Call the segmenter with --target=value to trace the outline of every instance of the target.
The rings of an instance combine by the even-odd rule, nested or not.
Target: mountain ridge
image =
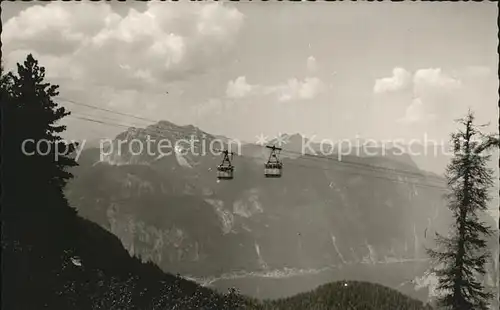
[[[165,271],[184,274],[196,278],[214,277],[237,271],[264,273],[273,270],[312,269],[363,263],[375,265],[377,261],[419,259],[425,256],[423,244],[431,245],[432,241],[423,237],[426,229],[438,231],[449,223],[439,189],[432,186],[431,180],[415,166],[397,162],[387,158],[348,157],[359,165],[339,166],[329,159],[310,159],[304,155],[283,156],[284,170],[282,179],[270,180],[263,177],[263,165],[268,155],[264,147],[252,144],[243,144],[241,156],[234,156],[235,178],[228,182],[218,182],[215,177],[215,169],[222,159],[215,154],[198,155],[175,150],[169,155],[161,157],[144,154],[132,155],[127,150],[118,155],[115,149],[101,161],[98,150],[88,149],[82,153],[81,166],[75,169],[75,180],[68,185],[67,196],[80,214],[117,235],[129,252],[154,262]],[[155,129],[158,137],[177,139],[187,138],[191,134],[213,141],[216,137],[193,126],[177,126],[167,122],[160,125],[134,130],[134,136],[118,135],[116,140],[122,138],[145,139],[145,135]],[[396,175],[387,168],[402,169],[412,169],[416,175]],[[370,170],[365,167],[378,161],[386,163],[385,170]]]

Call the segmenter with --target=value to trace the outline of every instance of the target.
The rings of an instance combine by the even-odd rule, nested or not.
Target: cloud
[[[461,84],[460,80],[451,77],[446,74],[444,74],[440,68],[431,68],[427,69],[421,69],[416,71],[413,78],[414,88],[415,92],[425,91],[426,88],[438,88],[444,90],[450,90],[460,88]]]
[[[274,85],[268,85],[252,84],[248,83],[245,76],[240,76],[233,81],[228,82],[226,90],[226,96],[230,98],[243,98],[251,95],[255,96],[270,95],[276,95],[279,101],[284,102],[294,100],[309,100],[315,98],[327,88],[323,81],[317,77],[307,77],[302,80],[295,78],[289,79],[285,82]],[[311,55],[307,60],[307,66],[309,71],[312,72],[316,70],[316,59]]]
[[[434,120],[436,117],[435,115],[427,112],[424,104],[421,98],[414,98],[411,103],[406,109],[405,114],[402,118],[398,119],[399,123],[409,124],[413,124],[418,122]]]
[[[461,85],[461,81],[444,73],[441,68],[433,68],[419,69],[412,75],[410,72],[403,68],[394,68],[392,77],[377,79],[374,86],[374,93],[379,94],[403,90],[412,87],[414,92],[418,92],[438,88],[444,90],[458,89]],[[476,73],[484,74],[484,68],[470,68],[469,71]]]
[[[5,62],[8,68],[13,68],[16,62],[23,61],[27,53],[31,52],[54,77],[78,79],[111,86],[120,89],[126,89],[161,85],[166,82],[183,79],[193,74],[204,71],[212,65],[227,58],[227,54],[244,22],[244,16],[237,9],[218,3],[173,3],[150,1],[143,13],[131,8],[126,16],[122,16],[114,12],[109,4],[84,2],[76,4],[61,2],[53,2],[44,6],[38,5],[31,6],[9,20],[4,24],[2,36]]]
[[[227,87],[226,92],[226,96],[230,98],[240,98],[244,97],[252,91],[255,87],[247,83],[246,78],[245,76],[240,76],[233,81],[229,81]]]
[[[317,68],[317,62],[314,56],[309,56],[307,60],[307,67],[308,71],[312,73],[316,72]]]
[[[393,76],[389,77],[382,78],[375,81],[374,89],[373,89],[375,93],[379,94],[383,93],[396,91],[404,89],[411,83],[411,75],[407,70],[398,67],[393,69]]]
[[[276,87],[276,92],[280,94],[278,100],[283,102],[293,100],[300,99],[304,99],[306,100],[315,98],[318,95],[325,89],[324,83],[320,79],[316,77],[309,77],[301,81],[295,78],[290,80],[285,84]]]
[[[400,123],[411,124],[419,122],[424,122],[433,120],[437,117],[432,111],[442,110],[443,108],[437,105],[449,101],[451,91],[455,91],[462,87],[462,81],[447,74],[439,68],[427,68],[416,70],[413,74],[403,68],[393,68],[393,77],[387,77],[375,81],[374,91],[377,95],[390,92],[397,92],[410,89],[414,97],[405,110],[404,116],[396,121]]]
[[[257,84],[249,84],[246,80],[246,76],[241,76],[232,81],[228,82],[226,90],[226,96],[230,98],[241,98],[253,95],[254,96],[273,95],[277,96],[278,101],[284,102],[294,100],[309,100],[315,98],[326,89],[325,85],[318,77],[308,77],[303,80],[299,80],[295,78],[290,79],[286,82],[270,86],[265,86]]]

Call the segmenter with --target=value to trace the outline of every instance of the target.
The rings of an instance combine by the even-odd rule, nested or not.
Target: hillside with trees
[[[380,285],[372,283],[351,281],[341,281],[330,284],[323,285],[311,292],[303,293],[289,298],[271,301],[266,302],[262,308],[264,310],[300,310],[304,309],[319,310],[343,310],[347,309],[368,310],[381,310],[386,309],[403,310],[427,310],[432,309],[429,305],[425,305],[421,302],[410,298],[390,288]]]

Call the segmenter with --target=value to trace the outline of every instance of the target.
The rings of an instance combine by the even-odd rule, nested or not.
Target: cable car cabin
[[[280,163],[267,163],[266,162],[264,171],[265,177],[270,178],[280,178],[282,175],[282,164]]]
[[[278,154],[281,149],[274,146],[266,146],[266,147],[271,149],[271,153],[267,163],[265,165],[264,173],[266,178],[280,178],[282,175],[282,170],[283,166],[281,161],[279,160],[278,155]]]
[[[219,165],[217,168],[217,177],[219,180],[222,179],[228,180],[233,179],[234,167],[232,166],[227,166]]]
[[[233,179],[234,169],[234,167],[231,162],[232,157],[233,153],[232,152],[230,153],[226,150],[222,152],[223,156],[223,158],[222,162],[217,168],[217,179],[220,180],[228,180]],[[229,158],[229,154],[231,154],[231,159]]]

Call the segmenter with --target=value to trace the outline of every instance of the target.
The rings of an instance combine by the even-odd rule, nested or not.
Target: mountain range
[[[397,155],[390,152],[385,156],[367,156],[345,155],[339,162],[337,154],[315,156],[301,152],[305,138],[298,134],[285,136],[269,144],[282,143],[283,177],[276,179],[265,178],[263,168],[270,151],[263,146],[249,143],[240,145],[232,159],[235,170],[233,180],[216,180],[216,169],[223,157],[214,151],[227,150],[230,139],[213,135],[193,126],[178,126],[166,120],[144,128],[131,128],[115,137],[113,144],[101,149],[92,146],[84,150],[74,171],[75,179],[67,186],[66,195],[81,216],[95,222],[117,236],[129,253],[156,264],[162,269],[209,285],[218,280],[257,275],[271,278],[327,272],[358,280],[374,277],[384,284],[392,286],[422,276],[429,265],[425,251],[425,246],[432,246],[434,232],[446,230],[451,221],[443,198],[445,181],[438,175],[421,170],[408,154]],[[196,137],[200,142],[190,150],[183,146],[174,146],[175,141]],[[136,151],[140,143],[150,144],[153,151]],[[296,292],[286,291],[279,296],[267,295],[263,297],[282,297]],[[387,273],[389,266],[395,266],[396,274]],[[319,145],[311,143],[311,148],[319,152]],[[171,154],[162,154],[158,150],[166,148]],[[368,267],[372,275],[362,273]],[[319,284],[312,280],[311,288]],[[242,293],[257,294],[249,290]]]

